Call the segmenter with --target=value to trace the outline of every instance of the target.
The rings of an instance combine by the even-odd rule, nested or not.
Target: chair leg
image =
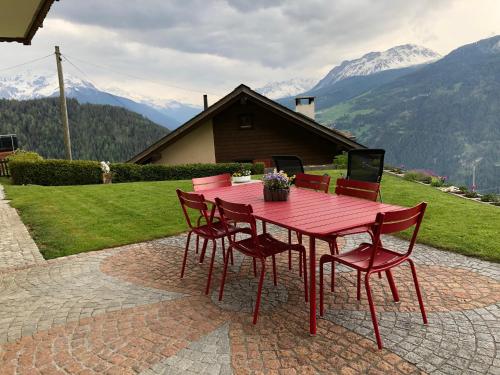
[[[381,349],[383,348],[379,330],[375,307],[373,302],[371,290],[369,281],[370,273],[367,273],[365,277],[365,285],[368,301],[369,303],[371,316],[375,334],[378,348]]]
[[[232,248],[231,249],[230,253],[229,251],[230,256],[230,260],[232,267],[234,264],[234,260]]]
[[[323,316],[324,314],[324,292],[323,267],[324,263],[320,260],[319,278],[320,282],[319,286],[319,290],[320,316]]]
[[[212,240],[213,242],[213,247],[210,264],[207,282],[205,293],[206,294],[208,295],[209,293],[210,288],[211,280],[213,269],[214,262],[216,250],[216,240]]]
[[[199,237],[197,234],[196,239],[196,254],[200,253],[199,252]]]
[[[225,282],[227,272],[227,268],[229,260],[227,257],[224,262],[224,266],[219,293],[219,301],[221,301],[222,300]],[[232,247],[230,246],[228,250],[228,251],[232,251]]]
[[[292,252],[289,248],[288,253],[288,267],[290,271],[292,268]],[[288,243],[290,246],[292,242],[291,239],[291,231],[292,230],[288,229]]]
[[[265,259],[261,259],[262,265],[261,273],[258,287],[256,304],[255,306],[253,320],[253,324],[257,323],[258,314],[260,306],[262,289],[265,273]]]
[[[390,269],[386,271],[386,275],[390,286],[393,297],[394,302],[399,302],[399,297],[398,293],[394,280],[391,270]]]
[[[186,264],[188,251],[189,247],[190,240],[192,233],[193,232],[189,232],[188,235],[185,250],[184,254],[183,261],[182,265],[180,278],[182,279],[183,278]]]
[[[222,237],[221,240],[222,246],[223,260],[224,262],[226,257],[225,242],[224,237]],[[227,257],[229,254],[230,253],[227,253]]]
[[[257,277],[257,271],[256,262],[256,258],[252,258],[253,260],[253,265],[254,277]]]
[[[308,297],[309,290],[308,289],[308,282],[307,271],[307,267],[304,267],[303,278],[304,276],[304,286],[305,294],[304,292],[305,298],[305,302],[307,303],[309,298]],[[303,264],[306,265],[306,252],[304,251],[303,250],[300,254],[302,261]]]
[[[277,280],[276,263],[275,257],[273,254],[272,259],[273,275],[273,282],[276,287],[277,284]]]
[[[200,256],[199,263],[203,263],[207,246],[208,244],[208,239],[204,239]]]
[[[357,270],[357,300],[360,301],[361,299],[361,271]]]
[[[267,227],[266,222],[262,221],[262,232],[265,233],[267,232]]]
[[[302,257],[299,256],[299,274],[300,278],[302,276],[303,268],[305,269],[306,265],[305,266],[305,262],[303,266],[302,258]],[[299,244],[302,245],[302,235],[300,233],[296,232],[297,238]]]
[[[332,260],[331,271],[331,292],[334,292],[335,290],[335,261]]]
[[[412,260],[411,259],[407,259],[410,265],[417,295],[421,312],[424,324],[428,324],[428,322],[422,297],[419,285],[415,266]]]

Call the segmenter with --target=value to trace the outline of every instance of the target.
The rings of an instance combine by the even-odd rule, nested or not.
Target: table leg
[[[310,267],[310,292],[309,296],[310,300],[310,334],[315,336],[317,327],[316,322],[316,269],[315,238],[311,236],[310,239],[309,251]]]

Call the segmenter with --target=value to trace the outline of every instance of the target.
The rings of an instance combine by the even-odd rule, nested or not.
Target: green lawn
[[[23,220],[30,229],[45,258],[51,258],[167,236],[184,231],[186,228],[175,192],[176,187],[187,190],[191,188],[190,181],[172,181],[60,187],[16,186],[5,184],[6,180],[0,180],[4,184],[8,198],[12,200],[11,204],[20,211]],[[489,260],[500,261],[500,208],[472,202],[443,193],[430,187],[406,181],[390,175],[384,175],[383,184],[383,202],[411,206],[426,200],[429,204],[418,242]],[[335,179],[340,171],[327,171]]]

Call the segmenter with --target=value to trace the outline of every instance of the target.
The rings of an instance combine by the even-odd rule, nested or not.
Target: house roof
[[[135,163],[148,159],[153,154],[174,142],[190,130],[210,118],[211,118],[244,96],[252,99],[257,103],[270,110],[321,136],[330,140],[341,143],[350,148],[366,148],[343,133],[326,127],[320,124],[314,120],[300,113],[294,111],[252,90],[248,86],[241,84],[227,95],[194,117],[129,160],[128,162]]]
[[[43,26],[43,22],[52,4],[56,0],[0,0],[0,42],[19,42],[27,45],[31,44],[31,41],[38,29]]]

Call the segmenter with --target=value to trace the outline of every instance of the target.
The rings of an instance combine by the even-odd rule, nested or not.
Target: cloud
[[[2,67],[16,64],[52,53],[55,45],[60,45],[63,52],[91,77],[98,87],[117,87],[138,95],[160,98],[170,98],[199,103],[203,92],[209,92],[211,101],[221,96],[241,83],[257,88],[269,82],[285,80],[296,77],[313,77],[318,79],[335,65],[346,59],[356,58],[370,51],[381,51],[397,45],[408,43],[422,44],[443,54],[460,45],[490,36],[491,32],[500,33],[500,25],[496,18],[500,11],[498,0],[481,0],[480,4],[466,0],[422,0],[414,2],[395,0],[212,0],[120,0],[66,0],[54,3],[46,20],[29,47],[13,44],[0,44]],[[50,58],[28,67],[54,71],[54,59]],[[82,74],[66,63],[63,68],[70,74]],[[136,80],[129,76],[144,77]],[[102,69],[94,64],[107,66]]]
[[[125,40],[137,42],[156,48],[167,48],[188,53],[207,54],[239,60],[257,62],[265,66],[274,68],[287,66],[303,59],[321,49],[335,50],[341,43],[357,43],[399,28],[417,17],[422,17],[450,1],[446,0],[423,0],[416,2],[405,2],[394,0],[287,1],[246,0],[210,1],[191,0],[173,1],[127,1],[125,7],[123,1],[113,0],[86,0],[84,8],[79,1],[67,2],[58,6],[54,15],[73,22],[117,30]]]

